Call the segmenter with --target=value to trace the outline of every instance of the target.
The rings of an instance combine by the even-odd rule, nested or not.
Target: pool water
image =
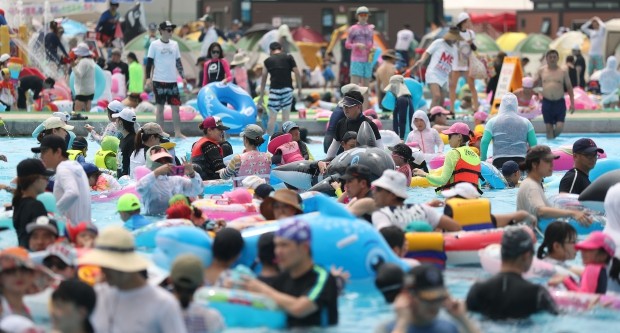
[[[537,315],[526,321],[505,323],[480,321],[483,332],[560,332],[582,332],[586,330],[606,332],[614,331],[613,326],[620,324],[620,313],[605,309],[596,309],[588,312],[564,314],[556,317],[545,314]],[[328,333],[363,332],[372,331],[377,325],[393,316],[390,308],[378,293],[369,288],[369,293],[347,293],[339,299],[340,323],[337,327],[319,331]],[[20,160],[33,156],[29,149],[38,145],[33,138],[10,138],[2,137],[0,141],[0,153],[8,157],[8,163],[0,162],[0,183],[7,184],[16,176],[16,166]],[[449,267],[446,271],[446,283],[452,295],[463,300],[472,284],[477,280],[489,276],[479,267]],[[508,189],[499,191],[485,191],[484,197],[492,199],[492,211],[498,213],[515,211],[517,189]],[[119,216],[115,212],[115,202],[93,203],[94,223],[99,227],[121,223]],[[620,147],[617,143],[620,135],[589,135],[600,147],[604,149],[609,157],[616,158],[620,156]],[[432,188],[414,188],[409,190],[410,195],[408,202],[422,203],[436,197]],[[554,140],[547,140],[542,137],[538,137],[539,144],[547,144],[553,148],[571,144],[584,135],[566,135]],[[199,138],[190,138],[183,140],[177,140],[176,156],[183,156],[191,150],[191,145]],[[0,232],[0,248],[16,245],[17,241],[13,231]],[[325,157],[320,137],[312,137],[316,142],[309,145],[311,151],[316,160]],[[94,141],[89,141],[87,161],[91,161],[99,147]],[[0,194],[0,202],[8,204],[11,200],[11,195],[3,191]],[[232,137],[231,142],[236,152],[241,150],[241,140]],[[557,193],[557,186],[546,189],[549,195]],[[560,177],[563,173],[557,172],[553,177]],[[245,332],[257,332],[254,328]],[[575,263],[580,263],[578,257]]]

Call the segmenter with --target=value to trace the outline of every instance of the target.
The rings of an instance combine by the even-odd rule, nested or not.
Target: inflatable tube
[[[206,195],[211,194],[221,194],[228,191],[232,190],[233,186],[233,181],[231,180],[206,180],[208,181],[203,181],[204,187],[204,192],[202,192]]]
[[[154,248],[156,245],[155,238],[157,233],[164,229],[177,227],[184,226],[188,226],[195,227],[191,221],[184,219],[166,219],[168,220],[157,221],[140,228],[136,230],[132,231],[135,241],[136,247],[143,248]]]
[[[593,201],[604,202],[606,194],[610,187],[620,182],[620,170],[615,170],[606,173],[600,176],[585,189],[579,196],[579,201]]]
[[[494,227],[491,216],[491,201],[486,198],[469,199],[453,198],[446,199],[445,205],[451,209],[452,213],[452,218],[459,223],[464,231],[475,231],[489,229],[493,229]]]
[[[380,130],[379,132],[381,136],[382,142],[386,147],[390,147],[402,142],[400,138],[394,131],[390,130]]]
[[[207,267],[211,264],[212,258],[211,248],[212,244],[212,238],[204,230],[197,228],[188,220],[179,219],[167,221],[175,221],[172,226],[157,229],[158,231],[154,236],[155,248],[152,258],[153,262],[159,267],[166,270],[170,270],[173,262],[177,256],[187,253],[191,253],[199,257],[205,267]],[[157,225],[152,228],[157,228]]]
[[[501,264],[501,244],[492,244],[483,249],[478,251],[478,253],[482,267],[486,272],[494,275],[500,272]],[[559,265],[554,265],[534,257],[531,268],[524,275],[529,278],[535,277],[544,278],[549,278],[557,274],[568,275],[574,275],[569,270]]]
[[[185,105],[192,107],[195,110],[199,109],[198,108],[198,104],[197,99],[193,98],[195,99],[188,100],[186,103],[185,101]]]
[[[59,100],[51,102],[55,107],[53,107],[54,111],[58,111],[70,114],[73,110],[73,101],[69,100]]]
[[[589,179],[592,183],[599,177],[604,174],[608,172],[620,169],[620,159],[614,158],[606,158],[608,159],[598,160],[595,166],[589,173]]]
[[[561,310],[571,312],[580,312],[592,310],[594,308],[606,308],[616,310],[620,310],[620,296],[616,294],[608,294],[604,295],[576,292],[561,290],[551,291],[551,295],[557,305]]]
[[[529,120],[533,119],[541,115],[542,113],[542,108],[541,103],[537,102],[532,102],[533,108],[527,107],[519,107],[517,113],[520,116]]]
[[[315,118],[318,121],[329,121],[330,118],[333,112],[329,110],[326,110],[320,109],[316,111]]]
[[[507,186],[507,182],[505,178],[501,172],[491,163],[482,160],[481,165],[482,185],[488,185],[492,189],[505,189]]]
[[[548,198],[548,200],[553,207],[565,209],[584,211],[588,213],[593,220],[591,226],[585,226],[573,219],[564,218],[559,220],[565,221],[573,226],[579,235],[586,235],[594,231],[602,231],[606,223],[606,219],[603,211],[598,211],[592,210],[579,201],[579,195],[575,194],[561,193],[560,194],[554,195]],[[543,233],[548,225],[554,221],[559,219],[546,219],[539,219],[538,226]]]
[[[574,162],[572,151],[572,146],[562,146],[562,147],[552,150],[553,154],[560,156],[561,157],[555,160],[554,159],[553,168],[554,171],[565,171],[569,170],[573,168]],[[599,160],[605,159],[607,157],[605,153],[599,154]]]
[[[445,251],[443,233],[435,232],[409,232],[405,235],[408,247],[405,257],[415,259],[422,263],[427,263],[436,265],[443,268],[445,266],[447,258]]]
[[[122,189],[117,191],[111,192],[105,192],[91,191],[91,200],[94,202],[108,202],[113,200],[119,197],[124,194],[129,193],[135,194],[136,196],[140,196],[137,191],[135,184],[129,184]]]
[[[191,121],[195,118],[198,113],[197,112],[193,107],[187,105],[183,105],[179,107],[179,112],[181,120],[181,121],[188,122],[186,121]],[[170,105],[166,105],[164,108],[164,120],[171,121],[172,119],[172,109]]]
[[[596,110],[600,108],[599,104],[594,100],[590,96],[590,95],[581,88],[577,87],[572,90],[574,90],[574,98],[575,106],[574,104],[576,110]],[[564,96],[566,105],[568,110],[570,106],[570,98],[567,93]]]
[[[472,231],[465,231],[449,233],[444,234],[445,249],[447,257],[447,264],[456,265],[480,264],[480,259],[478,255],[478,251],[492,244],[500,244],[504,229],[486,229],[488,230]]]
[[[106,78],[103,69],[97,65],[95,68],[95,89],[94,96],[93,100],[98,101],[103,94],[106,87]],[[75,79],[75,74],[72,72],[69,79],[69,86],[73,95],[75,95],[75,89],[74,85]]]
[[[430,183],[426,177],[414,176],[411,181],[410,186],[411,187],[424,187],[422,188],[429,187],[434,187]],[[439,167],[441,168],[430,170],[429,173],[438,176],[440,175],[442,171],[442,167]]]
[[[411,94],[413,102],[414,108],[416,110],[424,108],[427,104],[423,97],[423,85],[419,82],[412,78],[405,78],[404,82],[408,89]],[[381,106],[385,109],[392,111],[394,110],[396,101],[394,94],[388,91],[381,102]]]
[[[197,200],[192,203],[193,206],[200,209],[203,213],[207,215],[207,218],[212,220],[221,219],[228,221],[247,216],[260,214],[257,208],[253,203],[243,204],[230,203],[229,199],[223,198],[221,199],[201,199]]]
[[[266,327],[272,329],[282,329],[287,327],[287,316],[285,312],[281,310],[273,300],[263,295],[242,290],[206,287],[202,287],[195,292],[194,297],[194,302],[217,310],[221,313],[227,327],[236,327],[249,328]]]
[[[442,167],[445,161],[445,155],[441,154],[438,154],[430,160],[428,164],[431,169],[438,169]]]
[[[198,94],[197,101],[198,110],[203,117],[214,116],[220,117],[225,125],[231,128],[227,132],[233,134],[239,134],[247,124],[255,124],[257,111],[256,106],[250,95],[246,91],[234,84],[224,84],[220,82],[214,82],[207,85],[200,90]],[[232,110],[227,107],[227,103],[232,106]]]

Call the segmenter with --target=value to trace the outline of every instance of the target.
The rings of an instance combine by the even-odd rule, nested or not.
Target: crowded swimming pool
[[[501,323],[483,322],[482,327],[484,332],[529,331],[580,331],[584,329],[607,331],[620,321],[618,314],[611,310],[597,309],[592,311],[555,317],[548,315],[537,315],[527,322],[521,323]],[[368,293],[348,293],[340,298],[340,324],[336,327],[326,330],[326,332],[354,332],[367,331],[375,327],[381,321],[392,317],[391,309],[377,292]],[[0,183],[8,183],[15,175],[15,169],[17,162],[32,155],[29,149],[37,145],[33,138],[1,138],[2,153],[8,157],[8,163],[0,163]],[[450,267],[446,272],[447,284],[450,291],[456,298],[464,298],[471,284],[477,279],[489,276],[480,267]],[[492,200],[492,210],[497,213],[515,211],[516,190],[503,190],[501,191],[487,191],[484,196]],[[99,227],[121,223],[115,210],[115,202],[93,203],[94,223]],[[604,148],[610,157],[620,156],[620,148],[616,143],[620,135],[587,135],[595,140],[600,147]],[[409,189],[409,202],[425,202],[435,197],[432,189]],[[539,143],[555,147],[570,144],[583,135],[570,135],[551,141],[538,137]],[[17,244],[13,231],[0,232],[0,247],[4,248]],[[189,138],[178,142],[177,153],[182,157],[189,149],[196,138]],[[311,144],[310,148],[315,158],[320,158],[324,155],[321,144]],[[96,143],[89,141],[89,161],[98,147]],[[3,203],[11,201],[11,194],[1,192],[0,199]],[[240,141],[234,137],[231,142],[236,151],[241,149]],[[548,194],[557,193],[557,186],[546,189]]]

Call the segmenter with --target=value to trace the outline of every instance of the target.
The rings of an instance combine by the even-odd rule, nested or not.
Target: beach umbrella
[[[541,54],[547,51],[552,40],[545,35],[539,34],[530,34],[524,39],[514,48],[513,52],[532,54]]]
[[[505,52],[512,52],[518,44],[520,42],[524,39],[527,38],[527,34],[520,32],[509,32],[503,34],[495,40],[500,49]]]
[[[274,29],[275,29],[272,25],[265,23],[259,23],[252,26],[247,30],[245,31],[244,36],[247,35],[255,33],[261,33],[261,35],[265,33]]]
[[[485,33],[476,34],[474,45],[475,44],[477,48],[477,52],[482,53],[495,53],[500,51],[500,48],[492,37]]]
[[[291,32],[294,40],[297,42],[310,43],[318,43],[320,44],[325,43],[323,36],[318,32],[311,29],[312,28],[305,26],[307,27],[300,27],[296,28]]]

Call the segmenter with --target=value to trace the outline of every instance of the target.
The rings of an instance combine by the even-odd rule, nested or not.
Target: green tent
[[[148,33],[142,33],[130,41],[124,46],[123,50],[129,52],[145,51],[145,38]],[[170,38],[177,42],[181,53],[186,52],[190,52],[194,50],[190,44],[188,40],[182,39],[175,35]],[[198,50],[200,50],[200,43],[196,43],[198,44]]]
[[[549,46],[552,41],[550,38],[545,35],[539,34],[530,34],[515,47],[514,52],[518,53],[539,54],[545,53],[549,48]]]
[[[496,53],[501,51],[494,39],[484,32],[476,34],[474,45],[475,44],[477,48],[477,52],[482,53]]]

